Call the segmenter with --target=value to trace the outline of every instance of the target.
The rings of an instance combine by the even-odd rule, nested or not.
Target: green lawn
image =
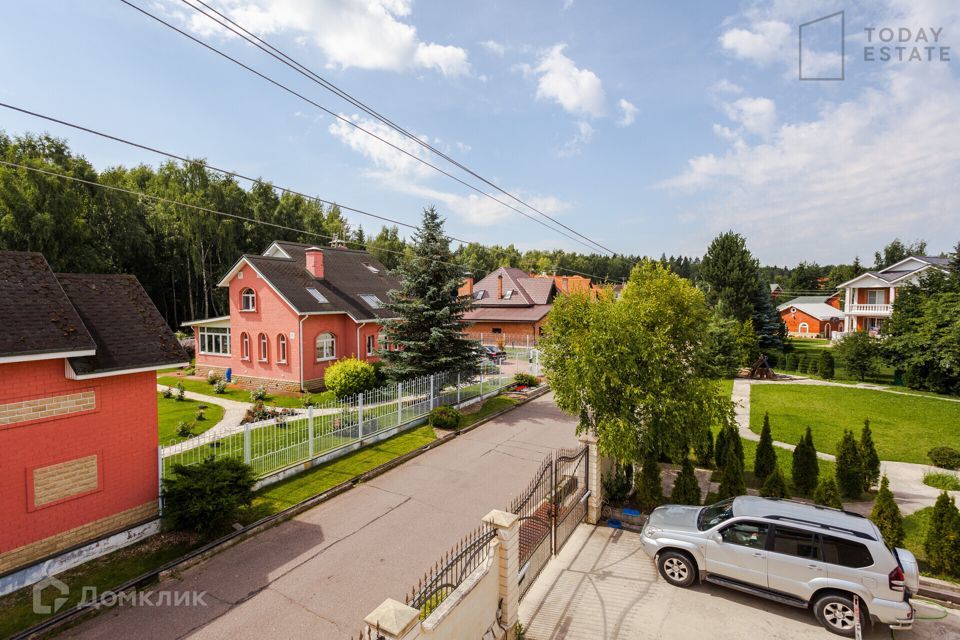
[[[788,343],[792,348],[792,352],[798,356],[804,355],[809,363],[811,357],[817,358],[823,350],[830,350],[834,353],[831,341],[824,339],[802,338],[788,338]],[[882,363],[876,374],[867,378],[865,382],[870,382],[888,385],[892,385],[894,380],[894,369]],[[778,365],[774,368],[777,372],[798,375],[815,378],[819,378],[818,375],[800,371],[788,371],[785,367],[786,353],[777,353]],[[834,382],[860,382],[859,377],[846,371],[840,364],[836,361]]]
[[[483,402],[481,408],[475,413],[464,414],[460,424],[460,429],[469,426],[497,412],[517,404],[517,400],[500,396],[496,396]]]
[[[203,403],[189,399],[179,400],[172,398],[164,398],[162,393],[158,392],[159,436],[159,445],[167,445],[186,439],[177,435],[177,429],[180,422],[195,423],[192,429],[193,435],[198,435],[213,427],[223,418],[224,412],[223,407],[210,403]],[[201,403],[207,407],[204,411],[204,420],[197,420],[197,411]]]
[[[251,402],[250,397],[250,391],[246,389],[241,389],[233,385],[228,385],[224,394],[215,394],[214,387],[203,380],[173,376],[159,376],[158,384],[176,388],[177,383],[181,382],[187,391],[247,403]],[[269,406],[289,408],[302,408],[301,395],[276,394],[267,396],[264,403]],[[311,394],[314,400],[320,404],[334,399],[332,392],[327,391],[322,393]]]
[[[857,388],[777,384],[752,386],[750,428],[759,434],[765,412],[769,412],[774,439],[795,444],[807,427],[811,426],[818,451],[834,454],[844,429],[853,429],[858,438],[865,418],[869,418],[874,440],[881,459],[926,464],[930,463],[927,453],[934,446],[949,446],[960,450],[960,404],[921,396],[907,396]]]

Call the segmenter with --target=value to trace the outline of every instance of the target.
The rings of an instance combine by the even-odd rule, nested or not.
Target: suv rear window
[[[869,551],[865,545],[855,542],[830,536],[822,536],[822,547],[825,562],[846,567],[859,568],[870,566],[874,562]]]

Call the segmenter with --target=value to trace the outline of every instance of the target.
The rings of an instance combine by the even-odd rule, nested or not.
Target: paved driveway
[[[602,527],[581,525],[558,556],[549,563],[521,603],[520,618],[526,629],[527,640],[628,640],[741,640],[749,638],[802,640],[807,639],[828,640],[839,637],[824,630],[809,612],[708,584],[688,589],[675,588],[664,582],[640,547],[639,534]],[[911,632],[895,632],[894,638],[923,640],[960,638],[960,611],[950,610],[942,620],[918,620]],[[941,617],[945,611],[917,602],[917,617]],[[891,637],[889,628],[878,625],[863,638],[878,640]]]
[[[356,637],[364,617],[387,597],[402,599],[416,579],[464,534],[479,525],[481,517],[493,508],[502,508],[526,486],[544,456],[554,448],[576,446],[573,420],[559,411],[548,394],[297,517],[216,556],[209,561],[157,586],[157,590],[206,590],[206,607],[118,607],[64,633],[66,638],[228,638],[232,640],[275,638],[334,639]]]

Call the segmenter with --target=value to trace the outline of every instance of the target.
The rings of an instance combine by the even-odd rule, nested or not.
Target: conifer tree
[[[635,491],[635,498],[644,511],[649,512],[658,506],[664,503],[664,498],[662,487],[661,473],[658,461],[658,456],[655,450],[649,449],[644,455],[640,472],[636,478]]]
[[[872,486],[876,485],[880,477],[881,462],[872,437],[869,419],[865,419],[859,445],[864,478],[864,491],[869,491]]]
[[[864,472],[859,447],[852,431],[846,429],[842,438],[837,446],[836,469],[836,480],[842,498],[849,500],[858,499],[862,494],[864,483]]]
[[[789,497],[786,482],[779,467],[775,466],[772,472],[768,475],[761,488],[760,495],[765,497],[784,498]]]
[[[873,507],[870,518],[879,529],[888,547],[897,547],[902,546],[905,535],[902,515],[889,488],[888,477],[884,475],[880,484],[880,488]]]
[[[927,561],[936,572],[955,576],[960,575],[960,515],[953,499],[945,491],[940,494],[935,503],[930,519],[924,544],[924,550]]]
[[[776,453],[774,449],[769,418],[769,414],[765,412],[759,443],[756,451],[754,465],[754,473],[758,481],[763,484],[777,466],[777,460]]]
[[[392,301],[385,307],[399,316],[384,323],[384,342],[394,348],[379,352],[385,363],[385,371],[392,380],[402,380],[424,375],[448,371],[475,372],[479,370],[480,354],[479,345],[466,337],[463,316],[472,304],[472,299],[457,295],[464,271],[455,263],[443,230],[443,220],[433,207],[424,210],[422,225],[414,235],[411,255],[407,257],[397,270],[401,282],[400,289],[391,294]]]
[[[721,475],[721,480],[718,493],[720,499],[742,495],[746,493],[746,487],[744,477],[744,464],[742,446],[739,437],[734,430],[730,429],[725,440],[727,442],[722,459],[718,459]]]
[[[698,481],[696,477],[693,464],[689,458],[685,457],[682,462],[680,471],[676,477],[670,499],[672,503],[676,504],[697,505],[701,504],[701,493]]]
[[[813,493],[813,499],[816,504],[842,509],[843,505],[840,496],[840,492],[834,477],[828,477],[820,480]]]
[[[801,438],[793,453],[792,466],[792,477],[793,485],[799,495],[810,495],[817,486],[819,474],[819,463],[816,450],[813,441],[811,428],[807,427],[806,433]]]

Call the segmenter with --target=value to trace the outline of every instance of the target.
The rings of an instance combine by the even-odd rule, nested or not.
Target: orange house
[[[470,296],[473,300],[473,308],[463,316],[469,324],[467,333],[475,337],[485,334],[505,334],[533,336],[534,343],[541,333],[557,289],[552,277],[535,277],[518,268],[500,267],[476,283],[469,277],[459,289],[460,296]]]
[[[158,432],[156,369],[188,363],[189,358],[135,277],[120,275],[54,274],[40,253],[0,251],[0,313],[4,326],[0,336],[0,564],[0,594],[31,583],[123,544],[149,533],[158,512]]]
[[[389,291],[399,287],[399,281],[387,273],[387,269],[367,252],[276,241],[261,255],[243,255],[218,284],[229,291],[229,315],[184,323],[193,328],[196,338],[196,371],[199,376],[215,371],[238,383],[291,391],[322,389],[325,369],[333,362],[348,356],[376,362],[382,321],[394,315],[382,306],[389,300]]]
[[[797,337],[831,337],[833,332],[843,332],[843,319],[839,301],[839,294],[829,296],[806,296],[798,297],[781,304],[777,308],[790,336]]]

